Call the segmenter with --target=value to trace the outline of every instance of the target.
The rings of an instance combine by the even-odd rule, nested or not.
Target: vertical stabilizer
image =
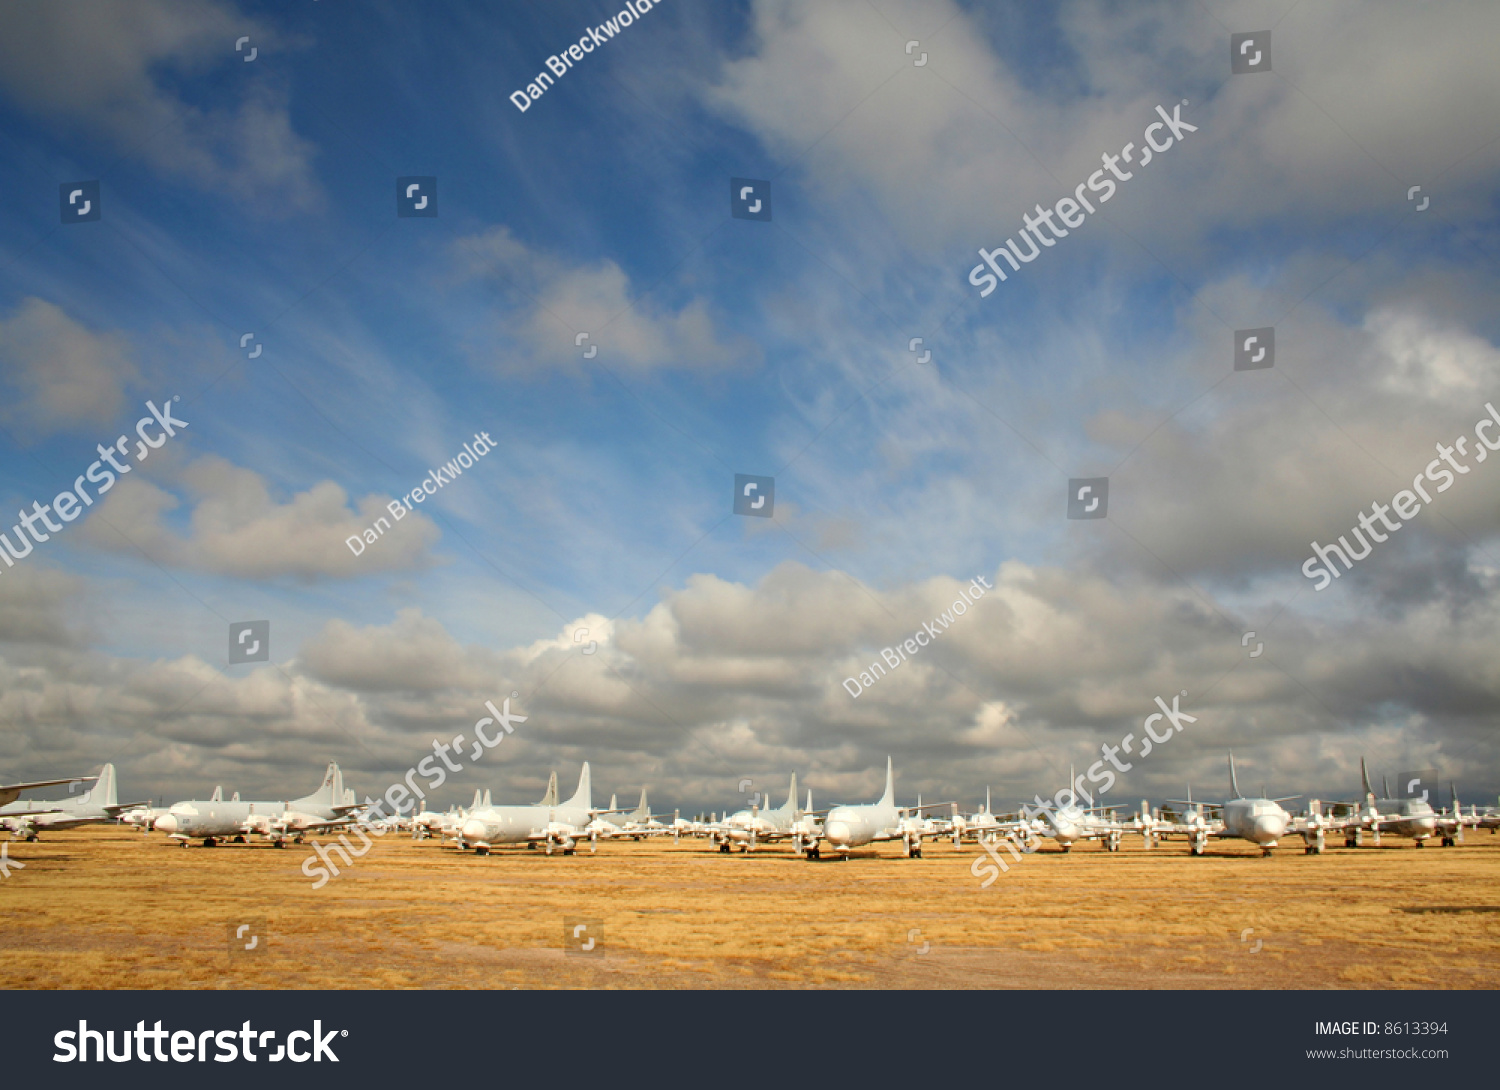
[[[1382,778],[1382,785],[1383,789],[1382,794],[1382,798],[1389,798],[1391,797],[1389,789],[1387,776],[1383,775]]]
[[[582,767],[578,787],[573,797],[568,801],[567,806],[588,810],[592,810],[590,767],[586,761]]]
[[[547,790],[543,798],[537,805],[552,807],[557,805],[558,797],[557,775],[555,770],[551,772]]]
[[[888,756],[887,778],[884,793],[878,805],[894,806],[894,790],[893,763],[891,757]]]
[[[482,806],[487,809],[493,806],[490,789],[484,789],[482,802]]]
[[[114,806],[118,804],[116,789],[116,771],[112,763],[106,763],[101,770],[98,777],[87,792],[83,794],[80,800],[93,806],[104,807]]]
[[[476,788],[470,808],[472,810],[480,808],[482,804],[482,794],[481,790]]]
[[[991,791],[989,786],[987,786],[986,791],[985,813],[988,814],[992,813],[991,806]]]
[[[644,824],[650,820],[650,815],[648,801],[647,787],[643,786],[637,809],[631,816],[633,820]]]
[[[1368,775],[1365,758],[1361,756],[1361,776],[1363,791],[1366,798],[1373,797],[1373,792]]]
[[[813,809],[813,802],[811,789],[808,789],[806,803],[806,811],[810,813]]]
[[[208,801],[213,802],[219,802],[223,801],[222,794],[222,786],[217,784]]]
[[[789,795],[785,807],[786,811],[795,812],[797,803],[797,785],[795,771],[791,775]]]
[[[1234,759],[1231,751],[1229,754],[1229,772],[1231,799],[1239,799],[1243,797],[1238,787]]]

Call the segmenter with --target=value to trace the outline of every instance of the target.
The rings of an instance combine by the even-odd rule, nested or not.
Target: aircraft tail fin
[[[336,762],[330,762],[318,790],[310,795],[296,801],[301,804],[331,807],[339,804],[343,797],[341,772]]]
[[[584,761],[581,772],[578,787],[573,797],[568,801],[567,806],[588,810],[592,809],[591,794],[591,782],[590,767],[588,763]]]
[[[471,810],[478,809],[483,805],[482,790],[476,788],[475,791],[473,800],[470,807]]]
[[[1244,798],[1238,787],[1234,759],[1231,751],[1229,754],[1229,773],[1231,798],[1236,799]]]
[[[493,806],[490,789],[484,789],[482,801],[481,805],[487,809]]]
[[[991,791],[989,786],[987,786],[986,791],[985,813],[987,814],[992,813],[991,806]]]
[[[887,778],[884,793],[879,804],[887,806],[894,805],[894,789],[893,766],[892,758],[888,756]]]
[[[1366,797],[1372,796],[1373,793],[1368,774],[1365,757],[1361,756],[1361,777],[1363,790]]]
[[[608,810],[613,811],[618,810],[618,802],[616,793],[612,793],[611,796]]]
[[[638,806],[635,812],[631,816],[635,821],[644,823],[649,821],[651,817],[648,804],[648,788],[643,785]]]
[[[789,811],[795,812],[797,804],[797,784],[795,771],[791,775],[789,794],[785,808]]]
[[[95,806],[108,807],[117,806],[116,771],[113,763],[106,763],[101,770],[97,779],[83,795],[82,799]]]
[[[218,802],[223,801],[222,790],[222,786],[217,784],[208,801],[213,802]]]
[[[806,812],[812,812],[813,808],[813,801],[811,788],[807,790]]]
[[[546,794],[537,805],[552,807],[557,805],[558,799],[557,773],[554,769],[551,773]]]
[[[1387,777],[1383,774],[1382,779],[1383,790],[1382,794],[1384,798],[1391,798],[1390,794]]]

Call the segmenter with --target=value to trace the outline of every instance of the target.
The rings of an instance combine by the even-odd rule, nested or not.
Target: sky
[[[798,775],[820,805],[878,795],[889,754],[902,801],[1048,797],[1175,698],[1192,720],[1119,775],[1112,798],[1222,797],[1231,749],[1245,785],[1329,799],[1358,798],[1361,757],[1379,774],[1433,768],[1468,801],[1493,802],[1500,787],[1500,461],[1478,461],[1476,427],[1500,400],[1497,183],[1500,160],[1500,9],[1489,3],[1015,3],[663,0],[625,25],[614,3],[296,4],[71,0],[0,8],[0,531],[72,488],[119,436],[129,469],[0,573],[0,780],[80,775],[115,762],[123,798],[297,797],[336,759],[359,794],[376,794],[507,697],[526,722],[433,793],[437,808],[490,788],[496,801],[533,801],[555,769],[566,791],[589,760],[596,792],[693,812],[734,808]],[[1303,565],[1419,479],[1430,494],[1411,518],[1376,521],[1370,555],[1317,580]],[[775,478],[770,514],[735,514],[736,474]],[[264,661],[230,662],[235,625],[268,622]],[[482,437],[494,448],[441,484],[429,475]],[[1007,239],[1040,252],[1025,264],[994,255]],[[985,290],[985,250],[1007,277]],[[1068,517],[1103,493],[1104,517]],[[162,433],[150,406],[187,424]]]

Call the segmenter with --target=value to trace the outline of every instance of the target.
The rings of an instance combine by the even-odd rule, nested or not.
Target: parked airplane
[[[1174,824],[1171,832],[1187,834],[1193,856],[1203,856],[1208,837],[1245,839],[1259,846],[1265,856],[1271,855],[1279,840],[1289,832],[1296,832],[1304,838],[1306,853],[1322,854],[1325,830],[1336,825],[1321,815],[1315,803],[1310,816],[1299,823],[1279,804],[1301,796],[1272,799],[1263,797],[1247,798],[1239,790],[1232,752],[1229,756],[1230,799],[1223,804],[1210,804],[1185,800],[1167,800],[1175,804],[1190,807],[1185,820]],[[1217,819],[1204,811],[1218,811]]]
[[[647,836],[663,835],[672,832],[672,827],[665,825],[655,816],[650,813],[648,802],[648,789],[643,786],[637,808],[626,816],[622,829],[624,834],[634,839],[639,840]]]
[[[80,825],[112,822],[124,811],[144,804],[138,803],[118,805],[116,791],[116,770],[112,764],[105,764],[90,788],[81,794],[56,801],[32,800],[11,802],[0,808],[0,827],[28,840],[36,840],[39,831],[72,828]]]
[[[1379,847],[1381,832],[1390,832],[1413,838],[1419,849],[1438,829],[1438,814],[1425,798],[1376,798],[1372,788],[1363,756],[1361,762],[1361,780],[1364,794],[1355,819],[1349,823],[1350,831],[1346,832],[1345,847],[1362,846],[1364,831],[1372,831],[1374,844]],[[1383,782],[1384,794],[1389,795],[1388,785]],[[1445,836],[1445,846],[1449,838]]]
[[[905,858],[921,858],[921,820],[907,816],[925,810],[951,807],[951,803],[946,802],[916,807],[897,807],[894,801],[894,784],[893,763],[888,756],[887,779],[884,795],[874,804],[836,806],[827,813],[820,836],[845,860],[852,848],[876,842],[900,840],[903,844]],[[807,855],[814,859],[819,858],[818,840],[814,837],[807,850]]]
[[[156,820],[153,826],[186,847],[189,839],[203,838],[204,847],[214,847],[220,840],[232,838],[242,842],[247,834],[259,833],[268,837],[276,847],[281,847],[288,837],[300,840],[307,832],[350,824],[349,814],[361,808],[343,788],[341,771],[336,763],[329,764],[320,788],[311,795],[288,802],[260,801],[238,801],[238,793],[228,802],[222,801],[222,790],[217,788],[209,800],[192,800],[173,804],[166,814]]]
[[[802,815],[797,806],[797,786],[795,772],[790,778],[790,788],[785,804],[778,808],[762,809],[756,806],[727,815],[723,822],[717,824],[712,833],[712,841],[721,853],[729,853],[735,845],[743,852],[751,851],[760,841],[771,841],[794,837]]]
[[[603,812],[592,809],[590,767],[586,761],[582,767],[578,788],[572,799],[554,806],[488,806],[471,812],[461,827],[460,847],[472,846],[478,855],[488,855],[493,847],[501,844],[542,843],[550,856],[555,846],[566,855],[572,855],[579,841],[586,838],[590,841],[590,851],[595,850],[598,834],[594,819]]]

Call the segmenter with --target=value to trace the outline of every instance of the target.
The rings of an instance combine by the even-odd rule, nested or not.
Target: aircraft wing
[[[146,809],[150,808],[150,802],[148,800],[144,802],[136,802],[102,807],[102,809],[112,817],[118,817],[124,812],[136,809]]]
[[[91,782],[99,779],[95,776],[64,778],[4,785],[0,785],[0,805],[8,804],[16,800],[22,792],[37,788],[82,782]]]

